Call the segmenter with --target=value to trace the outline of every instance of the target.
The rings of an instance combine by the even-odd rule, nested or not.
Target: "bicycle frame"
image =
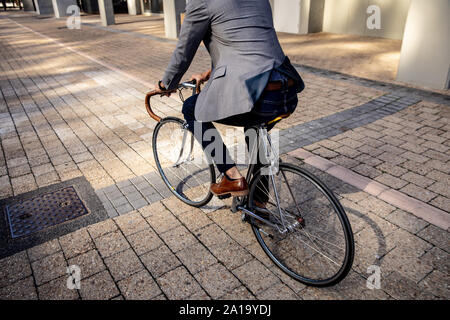
[[[249,183],[253,177],[253,172],[255,167],[256,159],[260,151],[259,146],[262,144],[264,155],[269,157],[269,148],[276,154],[274,159],[278,159],[278,155],[274,151],[272,143],[265,124],[258,126],[257,141],[254,145],[250,153],[250,164],[246,175],[246,179]],[[238,197],[234,197],[232,202],[231,211],[234,212],[240,211],[258,220],[271,227],[276,229],[281,233],[286,233],[288,228],[284,227],[284,231],[280,229],[279,225],[273,223],[263,218],[252,211],[245,205],[248,200],[246,196],[239,199]],[[278,193],[274,178],[274,162],[273,159],[268,167],[270,176],[274,190],[275,198],[277,206],[283,226],[286,226],[284,214],[281,209]],[[268,209],[255,207],[254,210],[263,213],[271,213]]]
[[[250,162],[247,174],[246,175],[246,179],[249,183],[252,178],[257,156],[260,151],[259,146],[262,140],[264,155],[269,156],[269,148],[274,151],[270,137],[268,133],[266,124],[262,124],[257,127],[257,143],[254,143],[253,147],[250,153]],[[287,231],[287,228],[280,230],[279,226],[263,218],[251,211],[246,207],[247,197],[244,197],[240,200],[234,196],[231,209],[234,212],[241,211],[250,216],[283,233]],[[187,128],[182,128],[184,129],[181,149],[178,158],[173,165],[173,167],[178,166],[191,157],[194,143],[193,138],[191,136],[190,150],[186,159],[182,159],[188,134]],[[269,167],[269,172],[274,190],[276,203],[283,225],[285,225],[284,215],[281,209],[278,193],[273,175],[274,164],[272,160]],[[163,119],[154,113],[150,105],[150,98],[155,95],[165,95],[163,94],[153,91],[146,94],[145,103],[147,111],[152,118],[158,122],[159,122]],[[200,89],[194,82],[184,82],[179,84],[178,89],[188,88],[192,90],[192,94],[199,93]],[[255,208],[256,211],[270,213],[269,210],[261,208]],[[270,123],[279,121],[283,117],[279,117]],[[278,155],[276,155],[275,159],[278,159]],[[181,92],[180,92],[180,96],[182,99]]]

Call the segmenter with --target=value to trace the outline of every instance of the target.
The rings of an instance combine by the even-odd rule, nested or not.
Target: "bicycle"
[[[352,229],[343,207],[330,189],[314,175],[303,168],[282,161],[274,149],[266,126],[280,121],[286,116],[280,116],[267,123],[255,126],[258,142],[254,143],[250,155],[250,162],[246,176],[249,186],[249,195],[242,197],[233,197],[231,211],[242,213],[242,221],[250,224],[256,239],[270,259],[282,270],[291,277],[305,284],[320,287],[335,285],[346,277],[352,266],[354,255],[354,243]],[[213,196],[208,187],[216,181],[216,172],[212,162],[203,151],[193,135],[187,128],[184,120],[174,117],[161,118],[154,113],[149,99],[157,93],[149,92],[145,99],[146,109],[150,116],[158,122],[153,133],[152,146],[156,166],[164,182],[172,193],[179,199],[190,206],[201,207],[209,203]],[[254,157],[258,155],[261,147],[268,160],[264,166],[254,173]],[[177,87],[182,100],[182,90],[191,88],[193,94],[198,93],[198,88],[194,82],[184,82]],[[262,192],[268,200],[263,206],[255,200],[255,195]],[[202,161],[195,161],[197,156],[202,156]]]

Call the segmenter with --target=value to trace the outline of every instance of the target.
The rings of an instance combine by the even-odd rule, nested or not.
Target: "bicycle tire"
[[[166,125],[170,123],[174,123],[182,128],[186,123],[181,119],[174,117],[168,117],[161,120],[156,126],[153,133],[152,140],[152,146],[155,163],[159,173],[161,177],[165,184],[169,189],[178,199],[187,204],[194,207],[200,207],[204,206],[210,202],[213,196],[213,195],[209,189],[205,196],[198,201],[194,201],[186,197],[186,195],[179,191],[177,186],[174,186],[169,179],[168,175],[165,171],[163,167],[160,162],[160,158],[158,152],[158,136],[162,128]],[[216,178],[215,168],[213,164],[209,164],[208,168],[210,176],[210,183],[215,182]]]
[[[326,198],[331,203],[334,210],[338,217],[343,230],[345,241],[345,256],[338,271],[331,276],[324,279],[313,279],[297,273],[289,267],[274,254],[264,240],[261,229],[256,219],[251,216],[250,221],[254,235],[264,251],[273,262],[283,271],[291,277],[302,283],[312,286],[321,287],[332,286],[344,279],[351,269],[354,257],[354,241],[351,226],[344,209],[336,197],[330,189],[314,175],[306,170],[298,166],[286,163],[280,163],[279,169],[291,172],[299,175],[314,185]],[[247,201],[248,208],[252,209],[256,188],[261,179],[261,169],[253,177],[250,183],[250,192]]]

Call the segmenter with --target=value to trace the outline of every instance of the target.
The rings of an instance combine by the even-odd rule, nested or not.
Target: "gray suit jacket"
[[[212,71],[210,79],[198,97],[195,110],[196,119],[200,121],[214,121],[238,114],[249,112],[253,107],[267,84],[272,70],[276,69],[296,81],[298,93],[305,87],[300,76],[284,54],[279,43],[273,24],[272,11],[268,0],[190,0],[187,5],[185,18],[181,29],[178,43],[162,80],[166,88],[174,90],[189,67],[202,40],[211,56],[212,64]]]

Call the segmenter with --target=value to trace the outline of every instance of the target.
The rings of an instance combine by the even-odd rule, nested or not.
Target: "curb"
[[[323,171],[353,186],[378,198],[392,205],[410,213],[432,224],[445,230],[450,229],[450,214],[448,213],[402,193],[385,185],[370,179],[354,172],[333,162],[323,158],[301,148],[288,152],[288,155],[293,156],[302,160],[306,163]]]

